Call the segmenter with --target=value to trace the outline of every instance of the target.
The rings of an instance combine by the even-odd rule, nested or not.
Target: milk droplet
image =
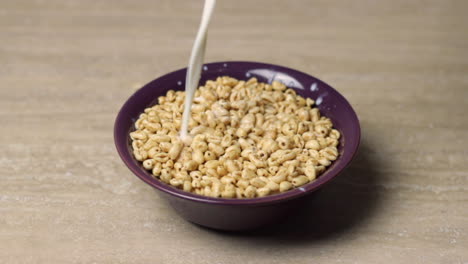
[[[310,88],[310,89],[312,92],[317,91],[318,91],[318,88],[317,83],[313,83]]]
[[[322,103],[323,99],[321,96],[319,97],[318,97],[316,101],[316,105],[320,105]]]

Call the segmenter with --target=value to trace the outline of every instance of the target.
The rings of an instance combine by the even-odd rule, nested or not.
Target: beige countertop
[[[363,136],[359,155],[349,169],[321,192],[300,214],[291,216],[288,222],[270,229],[244,234],[227,234],[203,229],[184,221],[145,184],[130,173],[120,160],[114,148],[112,134],[113,122],[119,108],[137,87],[163,74],[186,65],[201,12],[202,1],[60,0],[2,0],[0,6],[0,184],[0,263],[326,263],[468,263],[468,26],[468,1],[389,1],[338,1],[332,0],[296,1],[219,1],[210,29],[206,61],[247,60],[279,64],[309,73],[327,82],[344,94],[355,108],[361,121]]]

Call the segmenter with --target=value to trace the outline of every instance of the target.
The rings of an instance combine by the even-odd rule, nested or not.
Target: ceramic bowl
[[[338,149],[340,154],[338,159],[322,174],[315,181],[281,194],[272,195],[260,198],[246,199],[227,199],[206,197],[186,192],[168,185],[157,179],[153,178],[150,172],[146,171],[138,161],[134,159],[131,149],[131,141],[129,134],[134,128],[134,123],[145,108],[154,105],[157,101],[158,96],[165,95],[168,90],[183,90],[185,86],[186,69],[181,69],[162,76],[152,81],[137,91],[125,102],[117,116],[114,129],[114,139],[117,150],[122,160],[132,173],[157,190],[160,195],[169,202],[176,212],[188,221],[211,228],[223,230],[243,230],[255,228],[271,223],[286,216],[293,214],[296,207],[304,197],[313,193],[340,174],[351,161],[358,148],[360,140],[360,126],[356,113],[346,99],[334,89],[322,81],[308,74],[282,66],[253,62],[228,61],[224,62],[209,63],[204,65],[200,82],[201,85],[207,80],[212,80],[225,75],[244,80],[255,77],[260,81],[270,83],[275,80],[281,81],[301,95],[314,99],[322,115],[329,117],[332,121],[336,129],[340,131],[341,137]]]

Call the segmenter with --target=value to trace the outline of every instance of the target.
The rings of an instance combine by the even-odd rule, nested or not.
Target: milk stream
[[[191,114],[191,108],[195,91],[197,89],[200,78],[203,62],[206,46],[208,25],[216,2],[216,0],[205,0],[201,23],[196,37],[190,58],[189,65],[186,76],[185,89],[185,93],[186,95],[184,105],[184,109],[181,126],[180,137],[186,144],[190,142],[191,139],[188,133],[188,127]]]

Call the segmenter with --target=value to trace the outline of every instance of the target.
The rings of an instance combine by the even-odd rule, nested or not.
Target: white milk
[[[205,50],[206,46],[207,32],[208,25],[216,2],[216,0],[205,0],[201,23],[193,46],[186,77],[185,91],[186,95],[184,105],[184,109],[181,126],[180,135],[181,138],[187,145],[191,139],[188,133],[188,126],[191,114],[191,108],[195,91],[197,88],[201,73]]]

